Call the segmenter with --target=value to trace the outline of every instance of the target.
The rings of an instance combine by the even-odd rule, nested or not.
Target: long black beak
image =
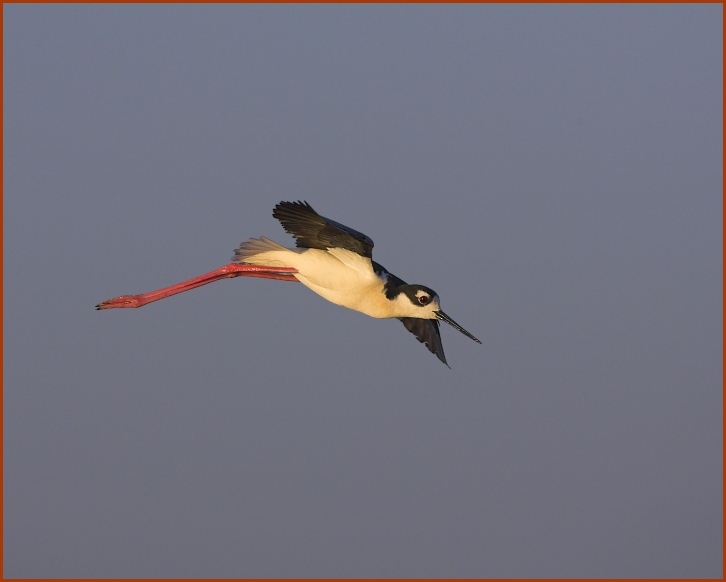
[[[442,311],[439,310],[434,312],[438,319],[444,321],[471,339],[481,344],[482,342],[473,335],[467,331]]]

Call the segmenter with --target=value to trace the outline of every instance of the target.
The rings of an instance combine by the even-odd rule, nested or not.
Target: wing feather
[[[414,334],[419,341],[425,344],[429,351],[435,354],[442,362],[448,366],[444,353],[440,334],[438,321],[433,319],[425,319],[405,317],[403,318],[398,318],[403,324],[407,330]]]
[[[336,247],[348,250],[367,258],[372,258],[373,241],[364,234],[330,219],[321,216],[306,202],[281,202],[273,209],[273,216],[280,221],[284,229],[295,238],[297,247],[325,250]]]

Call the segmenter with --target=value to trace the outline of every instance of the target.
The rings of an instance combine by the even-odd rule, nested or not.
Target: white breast
[[[355,253],[341,249],[332,249],[328,251],[308,249],[299,254],[295,266],[299,272],[295,275],[298,280],[313,291],[331,302],[363,313],[372,317],[381,318],[392,317],[391,302],[385,298],[384,281],[375,274],[370,260]]]

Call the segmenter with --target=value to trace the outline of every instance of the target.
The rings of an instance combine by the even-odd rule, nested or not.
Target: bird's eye
[[[430,299],[430,297],[426,295],[421,295],[418,299],[420,304],[423,305],[425,305],[429,303]]]

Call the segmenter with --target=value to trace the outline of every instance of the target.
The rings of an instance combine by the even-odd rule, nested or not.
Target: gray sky
[[[380,577],[720,577],[722,573],[722,6],[598,6],[105,6],[5,5],[4,9],[4,574],[8,577]],[[442,332],[449,371],[396,321],[379,321],[326,302],[301,285],[252,279],[224,281],[135,310],[94,311],[95,303],[120,294],[149,291],[223,266],[241,240],[261,235],[292,244],[270,212],[277,201],[307,199],[320,213],[368,234],[375,242],[374,258],[399,277],[435,288],[446,312],[484,342],[479,346],[446,325]]]

